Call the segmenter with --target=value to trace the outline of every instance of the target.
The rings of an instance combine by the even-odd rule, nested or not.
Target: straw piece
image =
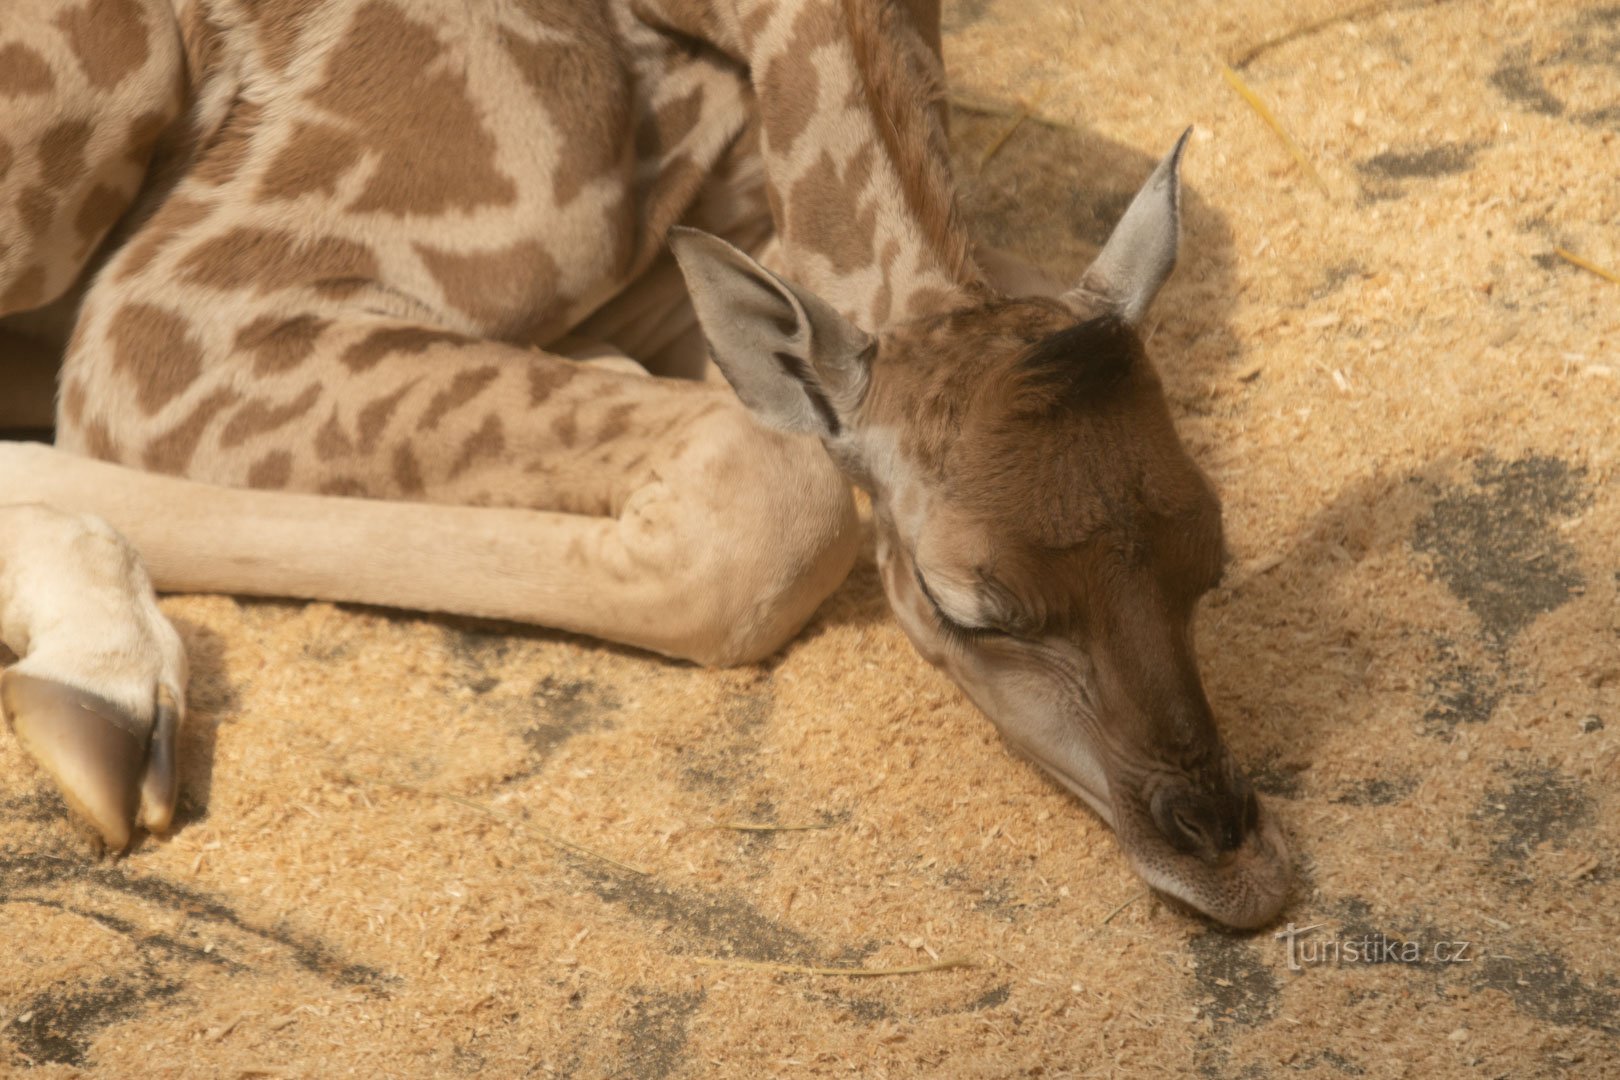
[[[1555,248],[1555,254],[1563,260],[1616,284],[1620,284],[1620,274],[1590,261],[1563,248]]]
[[[724,821],[701,826],[701,829],[742,831],[747,832],[785,832],[823,830],[833,828],[833,823],[819,823],[780,825],[729,821]]]
[[[1031,101],[1020,108],[1013,116],[1012,122],[1001,131],[981,155],[978,165],[980,172],[1026,121],[1030,119],[1036,109],[1044,102],[1050,91],[1049,88],[1042,91]]]
[[[1273,131],[1283,143],[1307,177],[1312,180],[1325,196],[1332,196],[1330,191],[1303,151],[1266,104],[1231,67],[1223,63],[1220,68],[1223,77],[1243,99]]]
[[[1127,908],[1143,897],[1147,895],[1148,890],[1144,889],[1139,891],[1120,904],[1114,909],[1102,920],[1100,925],[1106,925]]]
[[[650,876],[650,872],[622,862],[596,850],[523,822],[517,818],[471,799],[448,793],[434,791],[398,780],[379,780],[374,783],[418,794],[440,798],[505,821],[520,831],[530,833],[551,844],[606,863],[624,871],[640,876]],[[365,782],[349,776],[350,782],[359,785]]]
[[[876,977],[919,974],[954,968],[967,968],[978,967],[976,963],[964,957],[953,957],[930,963],[911,966],[881,968],[827,967],[793,965],[759,961],[735,960],[722,958],[692,957],[695,962],[708,966],[745,968],[770,971],[779,973],[857,977]]]
[[[1397,4],[1384,0],[1375,0],[1343,12],[1316,20],[1256,44],[1234,60],[1232,66],[1239,71],[1245,68],[1264,53],[1288,43],[1311,35],[1338,24],[1354,22],[1366,16],[1388,11],[1397,11],[1431,7],[1450,2],[1450,0],[1420,0],[1414,3]]]

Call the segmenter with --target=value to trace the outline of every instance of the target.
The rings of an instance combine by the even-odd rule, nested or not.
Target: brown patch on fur
[[[276,315],[261,316],[239,329],[234,340],[233,349],[254,353],[253,372],[258,375],[280,374],[297,367],[312,354],[319,336],[331,324],[330,320],[305,314],[289,318]]]
[[[143,65],[148,57],[147,29],[141,8],[134,0],[89,0],[82,6],[64,10],[54,22],[66,38],[90,83],[101,90],[110,90]]]
[[[238,99],[234,104],[210,143],[187,175],[202,183],[214,186],[224,185],[235,177],[249,154],[262,114],[261,106]]]
[[[105,422],[101,420],[95,420],[86,425],[83,435],[88,455],[94,459],[112,462],[122,461],[122,450],[118,443],[113,439]]]
[[[49,231],[55,216],[56,204],[51,191],[45,187],[34,185],[23,190],[18,196],[17,209],[25,230],[31,239],[39,242]]]
[[[34,49],[21,43],[13,42],[0,47],[0,96],[14,97],[39,95],[50,92],[54,85],[54,79],[46,60]]]
[[[574,412],[570,410],[555,417],[552,422],[550,429],[554,438],[565,448],[571,448],[576,444],[578,437],[578,423]]]
[[[348,209],[393,214],[442,214],[448,210],[510,205],[517,198],[515,184],[497,168],[496,145],[469,94],[466,76],[457,62],[445,62],[445,49],[429,26],[408,19],[394,6],[375,0],[361,6],[341,43],[329,54],[324,81],[308,96],[315,104],[350,122],[356,138],[378,157],[365,187]]]
[[[336,477],[323,482],[317,490],[319,494],[340,497],[367,497],[372,493],[370,488],[358,479],[351,477]]]
[[[43,266],[33,265],[15,277],[10,285],[0,297],[0,314],[27,310],[36,306],[44,300],[45,273]]]
[[[499,375],[499,368],[492,365],[457,373],[449,386],[439,391],[433,398],[419,420],[417,427],[419,431],[430,431],[436,428],[445,415],[471,401],[481,394]]]
[[[126,281],[144,271],[177,236],[209,215],[211,209],[207,204],[177,196],[165,202],[123,250],[122,262],[116,280]]]
[[[233,449],[253,437],[280,429],[311,410],[322,395],[320,383],[312,383],[294,400],[281,405],[272,404],[262,399],[256,399],[248,402],[235,412],[221,433],[219,443],[221,449]]]
[[[705,93],[704,88],[700,83],[685,95],[666,102],[656,110],[644,116],[637,129],[636,142],[637,156],[644,160],[658,160],[679,145],[697,126],[702,116],[702,109]]]
[[[773,57],[764,69],[759,97],[759,109],[771,154],[787,156],[819,107],[819,74],[814,61],[814,52],[841,40],[841,27],[831,8],[821,4],[806,4],[796,17],[787,49]]]
[[[186,471],[206,430],[218,414],[237,402],[241,396],[235,391],[225,387],[214,391],[197,404],[190,414],[167,432],[147,444],[142,455],[142,466],[150,471],[178,475]]]
[[[334,406],[331,415],[318,431],[314,446],[318,459],[324,462],[351,455],[353,451],[352,445],[339,419],[337,408]]]
[[[568,41],[529,40],[509,35],[502,41],[512,61],[552,121],[560,140],[552,192],[559,206],[566,208],[590,182],[616,172],[628,178],[631,162],[626,135],[630,126],[631,96],[626,64],[604,10],[592,5],[549,5],[544,10],[547,30],[566,34]],[[565,88],[567,94],[559,99],[559,90]]]
[[[634,404],[624,403],[615,406],[608,410],[594,436],[594,446],[601,446],[621,439],[630,431],[632,419],[637,408]]]
[[[247,476],[247,487],[259,489],[277,490],[286,488],[291,476],[293,462],[290,452],[283,450],[277,450],[269,453],[250,466]]]
[[[340,357],[342,361],[351,371],[360,372],[372,369],[386,356],[392,353],[420,354],[436,344],[464,346],[474,343],[474,339],[458,333],[413,327],[383,327],[372,331],[363,338],[349,346]]]
[[[113,350],[113,366],[134,384],[137,402],[146,416],[153,416],[200,377],[204,368],[201,350],[190,336],[186,322],[171,312],[148,304],[132,303],[119,308],[108,322],[107,339]]]
[[[74,219],[74,227],[81,244],[81,252],[100,239],[117,220],[127,206],[127,199],[123,192],[103,184],[97,184],[85,196]]]
[[[392,460],[392,472],[394,480],[403,494],[410,496],[420,495],[424,490],[424,486],[419,465],[409,443],[403,441],[397,447]]]
[[[15,158],[14,150],[9,142],[0,136],[0,181],[2,181],[9,172]]]
[[[815,165],[794,184],[788,206],[785,233],[790,243],[827,257],[838,274],[846,274],[870,265],[874,257],[874,236],[877,212],[872,202],[863,198],[872,173],[874,151],[868,144],[862,148],[842,171],[838,168],[830,154],[824,151]]]
[[[341,177],[359,162],[360,150],[354,139],[330,125],[299,123],[265,171],[256,195],[258,201],[289,200],[315,191],[329,196],[335,194]]]
[[[745,49],[751,49],[777,12],[776,2],[763,2],[756,5],[753,11],[743,18],[740,25]]]
[[[371,402],[361,410],[358,420],[358,448],[363,452],[369,452],[375,448],[389,421],[406,394],[417,385],[418,379],[411,379],[402,384],[394,391]]]
[[[58,189],[68,188],[84,176],[86,169],[85,150],[93,130],[89,121],[69,120],[55,124],[40,135],[37,150],[42,178],[48,186]]]
[[[534,361],[528,370],[529,402],[531,407],[539,405],[571,381],[578,374],[579,369],[574,362],[556,357],[548,357]]]
[[[179,267],[180,276],[186,281],[223,290],[251,287],[259,295],[298,285],[340,294],[378,276],[379,269],[375,255],[363,244],[333,236],[305,238],[289,232],[243,227],[204,241],[191,249]]]
[[[543,322],[554,300],[558,275],[557,264],[538,241],[520,240],[503,249],[465,254],[439,250],[422,243],[414,247],[450,304],[493,334],[513,332]]]
[[[451,480],[460,475],[480,459],[499,457],[505,448],[504,427],[498,415],[490,414],[485,419],[481,426],[464,440],[457,458],[447,475]]]

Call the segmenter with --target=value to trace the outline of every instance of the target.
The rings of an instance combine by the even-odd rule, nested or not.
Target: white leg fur
[[[127,846],[136,819],[154,832],[168,827],[175,802],[175,739],[183,711],[187,669],[182,641],[157,607],[150,580],[134,548],[101,519],[28,504],[0,506],[0,638],[21,660],[0,677],[0,708],[26,748],[54,778],[69,803],[92,823],[114,850]]]

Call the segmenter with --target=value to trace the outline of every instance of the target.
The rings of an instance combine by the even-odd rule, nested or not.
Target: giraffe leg
[[[148,575],[131,545],[100,519],[31,504],[0,506],[0,639],[21,660],[0,675],[0,709],[23,746],[53,779],[71,808],[87,820],[114,851],[127,848],[137,823],[152,831],[164,831],[172,820],[177,792],[176,741],[184,707],[186,660],[180,638],[157,607]]]
[[[62,410],[59,447],[212,484],[405,502],[450,503],[523,512],[313,502],[282,516],[263,495],[198,504],[174,491],[128,503],[145,478],[76,480],[67,454],[42,467],[0,457],[0,484],[20,483],[61,505],[104,515],[138,544],[161,588],[205,588],[319,598],[362,599],[368,602],[523,619],[714,665],[756,660],[784,645],[849,571],[859,541],[851,489],[815,439],[768,430],[752,418],[729,388],[624,373],[542,352],[372,316],[247,308],[227,316],[203,311],[180,337],[197,359],[190,382],[140,404],[141,385],[130,377],[148,362],[128,345],[172,337],[169,316],[147,304],[135,316],[154,319],[162,332],[100,336],[108,324],[93,295],[65,370],[66,397],[82,407]],[[293,335],[307,354],[265,371],[254,343]],[[210,554],[261,541],[274,546],[228,561],[221,576],[197,579]],[[218,503],[220,509],[201,519],[188,508]],[[344,566],[325,564],[347,542]],[[177,511],[195,527],[177,536]],[[363,565],[377,571],[373,583],[361,585]]]

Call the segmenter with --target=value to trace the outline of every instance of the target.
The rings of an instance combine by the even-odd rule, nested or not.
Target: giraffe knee
[[[755,662],[779,650],[800,630],[851,569],[860,544],[859,524],[850,487],[815,439],[769,431],[740,411],[720,424],[710,474],[712,529],[708,551],[694,580],[694,607],[701,622],[694,659],[717,666]]]

